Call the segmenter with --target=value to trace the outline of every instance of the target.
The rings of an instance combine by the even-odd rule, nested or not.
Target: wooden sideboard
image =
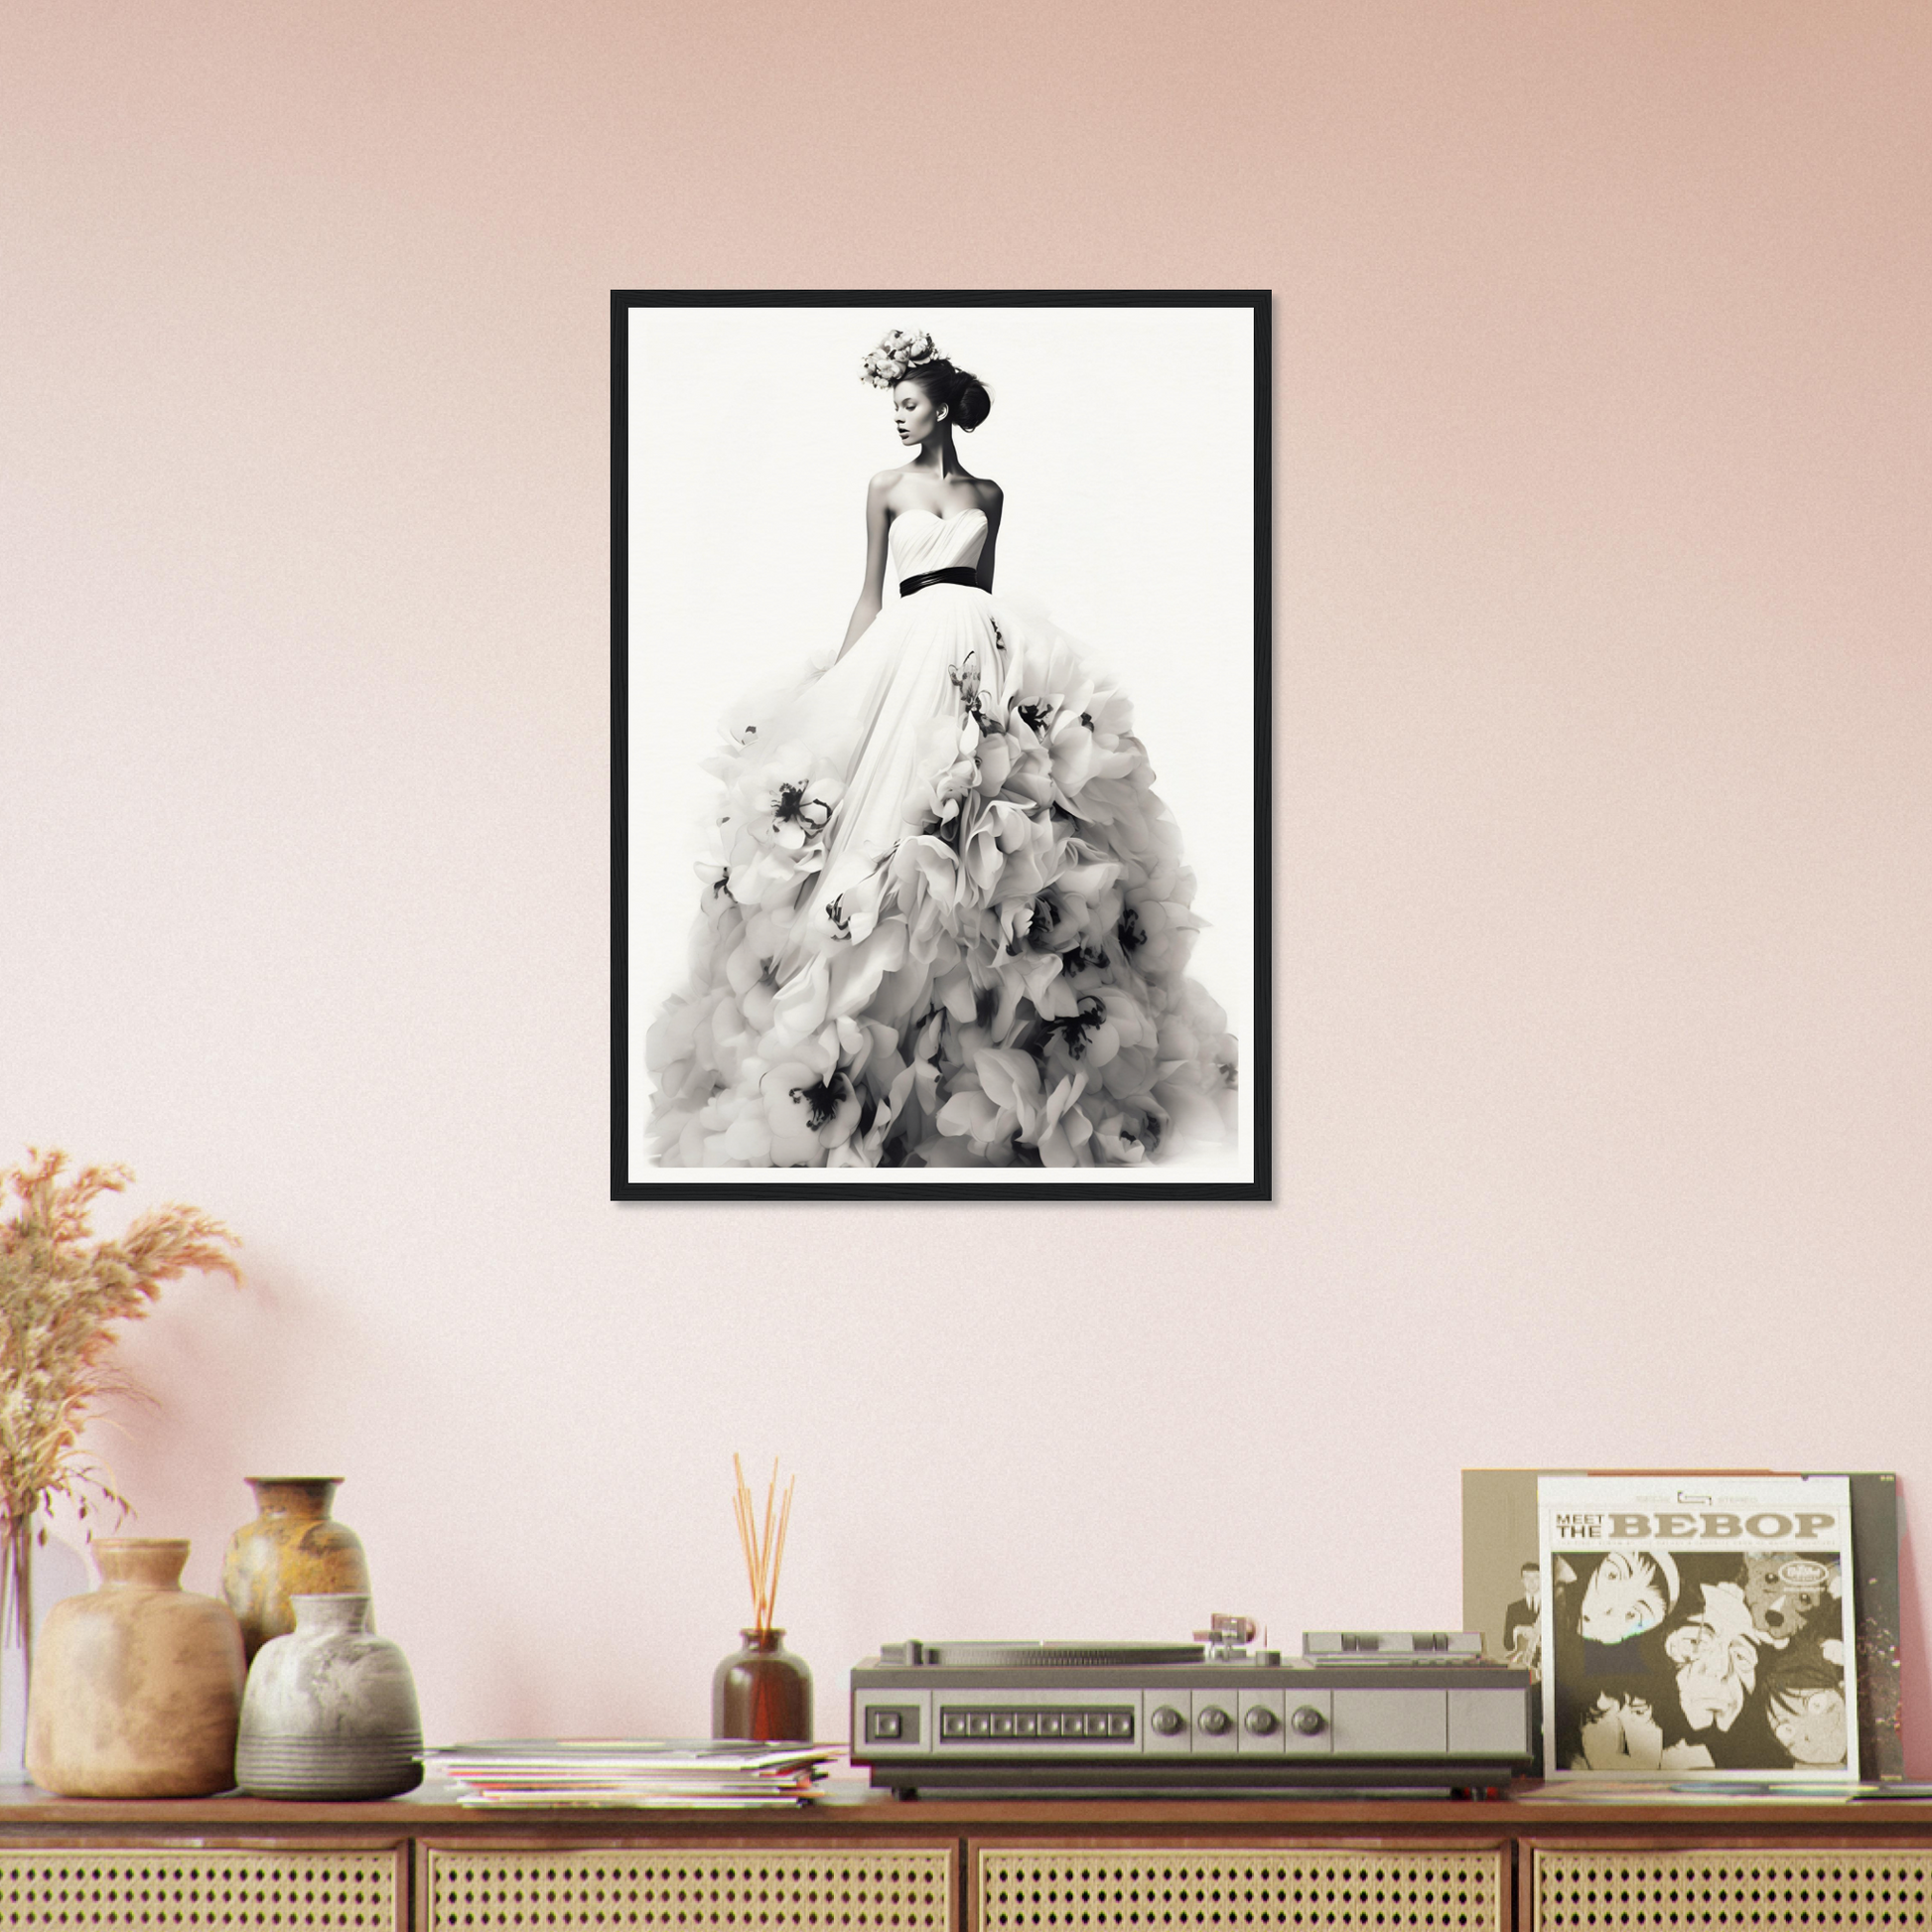
[[[0,1787],[0,1928],[222,1928],[237,1932],[1023,1932],[1297,1928],[1299,1932],[1766,1932],[1813,1925],[1841,1932],[1932,1926],[1932,1804],[1907,1801],[1587,1804],[1522,1795],[1483,1803],[1377,1800],[897,1801],[852,1787],[815,1806],[774,1813],[609,1811],[483,1812],[432,1794],[376,1804],[281,1804],[237,1798],[122,1803],[52,1799],[21,1786]]]

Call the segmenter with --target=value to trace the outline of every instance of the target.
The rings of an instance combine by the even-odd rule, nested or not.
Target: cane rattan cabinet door
[[[1507,1846],[1468,1849],[1146,1847],[1112,1848],[976,1845],[971,1858],[975,1932],[1054,1932],[1058,1927],[1095,1932],[1117,1927],[1232,1929],[1296,1928],[1301,1932],[1504,1932],[1509,1892]]]
[[[725,1850],[661,1844],[581,1849],[471,1850],[456,1844],[429,1845],[425,1859],[428,1927],[434,1932],[503,1932],[539,1926],[545,1932],[628,1932],[659,1928],[681,1932],[956,1932],[957,1851],[951,1842],[937,1845],[756,1847]]]
[[[1652,1928],[1702,1932],[1780,1932],[1784,1928],[1831,1928],[1831,1932],[1932,1928],[1932,1851],[1840,1846],[1725,1849],[1707,1848],[1607,1850],[1526,1845],[1533,1927],[1539,1932],[1644,1932]]]
[[[407,1924],[406,1850],[215,1849],[128,1845],[117,1847],[0,1849],[0,1928],[64,1929],[220,1928],[222,1932],[403,1932]]]

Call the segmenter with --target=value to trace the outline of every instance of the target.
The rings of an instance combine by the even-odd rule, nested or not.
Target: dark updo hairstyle
[[[914,381],[936,408],[944,409],[954,423],[970,433],[988,418],[993,400],[982,380],[940,353],[929,335],[922,331],[893,331],[863,359],[861,379],[876,387],[889,390],[901,381]]]
[[[993,398],[981,379],[942,356],[907,370],[902,379],[917,384],[937,408],[946,408],[952,421],[963,431],[972,432],[990,416]]]

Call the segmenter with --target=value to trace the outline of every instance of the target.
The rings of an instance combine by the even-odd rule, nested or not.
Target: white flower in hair
[[[913,369],[942,358],[929,334],[922,332],[893,331],[863,359],[861,379],[876,387],[891,388]]]

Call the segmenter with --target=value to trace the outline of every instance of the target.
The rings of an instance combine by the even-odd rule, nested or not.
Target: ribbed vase
[[[281,1799],[375,1799],[412,1789],[421,1779],[422,1734],[417,1699],[409,1667],[399,1647],[368,1629],[369,1598],[365,1592],[298,1593],[293,1597],[294,1631],[264,1643],[248,1673],[235,1757],[236,1782],[253,1796]]]

